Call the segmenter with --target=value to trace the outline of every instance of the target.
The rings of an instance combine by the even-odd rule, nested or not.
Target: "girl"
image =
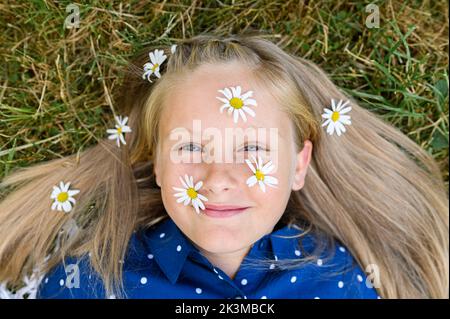
[[[225,38],[209,35],[200,35],[168,48],[150,48],[133,62],[125,82],[115,129],[108,130],[110,137],[80,154],[19,170],[3,180],[2,187],[16,187],[0,204],[0,281],[17,293],[23,277],[32,274],[39,287],[31,292],[39,298],[448,298],[448,200],[438,167],[432,157],[395,128],[385,123],[343,94],[315,64],[285,52],[269,41],[257,35],[238,35]],[[230,162],[220,155],[224,144],[225,156],[232,157]],[[228,138],[230,129],[237,138]]]

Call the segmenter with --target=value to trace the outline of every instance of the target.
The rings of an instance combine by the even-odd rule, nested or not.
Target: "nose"
[[[224,192],[229,192],[237,188],[238,182],[235,176],[236,168],[233,169],[233,164],[227,163],[211,163],[206,165],[204,181],[204,188],[207,193],[206,195],[216,195],[220,194]]]

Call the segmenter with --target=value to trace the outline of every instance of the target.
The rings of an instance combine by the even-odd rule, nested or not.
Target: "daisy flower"
[[[157,49],[152,52],[149,53],[150,59],[152,61],[144,64],[144,68],[143,79],[147,78],[148,81],[151,82],[150,77],[153,73],[154,74],[159,78],[162,76],[159,72],[160,67],[162,63],[166,60],[167,56],[165,55],[163,50],[162,50]]]
[[[344,124],[351,126],[350,115],[343,115],[351,110],[350,106],[343,108],[349,103],[348,99],[344,104],[343,100],[339,100],[337,106],[335,105],[335,101],[336,100],[332,99],[332,110],[324,108],[325,113],[321,114],[323,118],[327,119],[322,125],[322,127],[328,124],[327,130],[327,134],[332,135],[335,129],[338,136],[341,136],[341,131],[344,132],[346,131]]]
[[[199,213],[199,206],[202,210],[206,209],[202,201],[207,201],[208,199],[204,196],[198,193],[198,191],[202,186],[204,182],[200,181],[194,185],[193,177],[186,174],[184,181],[181,176],[179,177],[182,184],[184,188],[173,187],[173,189],[179,192],[173,195],[180,198],[177,199],[177,203],[185,202],[183,203],[186,207],[191,202],[198,215]]]
[[[52,211],[56,209],[60,211],[64,210],[67,213],[72,210],[72,205],[71,203],[75,204],[76,202],[72,196],[77,194],[81,191],[77,190],[69,190],[70,182],[64,184],[61,180],[60,187],[56,186],[53,186],[53,191],[50,198],[55,200],[51,207]]]
[[[250,187],[253,187],[257,182],[264,193],[266,189],[265,184],[271,187],[275,187],[274,185],[278,184],[277,178],[267,175],[273,170],[274,166],[270,160],[263,166],[262,160],[260,156],[258,156],[258,162],[253,155],[252,158],[256,165],[256,169],[253,165],[247,158],[245,161],[252,171],[254,175],[247,179],[246,183]]]
[[[126,124],[128,120],[128,116],[122,119],[122,116],[115,117],[117,125],[116,123],[115,128],[116,129],[108,129],[107,132],[108,133],[112,135],[109,135],[108,139],[116,139],[118,147],[120,147],[120,141],[124,144],[126,144],[125,140],[122,133],[131,132],[131,128],[128,126]]]
[[[253,91],[249,91],[241,95],[241,89],[240,85],[235,87],[225,88],[217,91],[221,93],[226,97],[215,97],[225,104],[223,104],[220,109],[220,111],[222,114],[224,109],[228,108],[228,114],[234,113],[233,114],[234,123],[238,123],[237,122],[240,115],[245,123],[247,120],[246,113],[255,118],[255,112],[248,106],[257,106],[256,100],[249,98],[253,95]]]

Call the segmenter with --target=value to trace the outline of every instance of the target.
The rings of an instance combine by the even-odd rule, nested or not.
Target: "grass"
[[[91,1],[87,4],[80,4],[80,27],[71,29],[63,28],[69,1],[13,1],[0,3],[0,44],[0,179],[7,175],[13,168],[64,156],[81,151],[106,136],[106,129],[112,123],[115,91],[121,80],[120,70],[134,53],[149,44],[172,44],[181,39],[207,31],[223,34],[234,33],[250,28],[265,30],[275,42],[288,51],[316,62],[330,74],[334,82],[356,98],[362,105],[394,125],[436,158],[441,167],[443,177],[448,188],[448,144],[449,140],[448,105],[448,4],[444,1],[304,1],[190,1],[172,0],[163,2],[139,1]],[[379,28],[366,28],[366,4],[377,4],[380,12]]]

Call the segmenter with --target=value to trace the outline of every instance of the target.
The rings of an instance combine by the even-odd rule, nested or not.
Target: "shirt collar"
[[[155,260],[162,271],[172,284],[176,282],[187,258],[192,253],[198,251],[170,217],[162,221],[145,233],[146,240]],[[273,255],[275,259],[294,258],[299,258],[295,253],[298,238],[285,238],[283,237],[298,235],[303,231],[288,225],[277,229],[259,239],[254,245],[259,248],[259,242],[270,240]]]
[[[176,282],[185,262],[187,257],[195,248],[169,216],[167,219],[157,224],[155,228],[145,234],[147,242],[155,260],[160,268],[172,284]]]
[[[270,238],[270,241],[274,258],[278,260],[285,259],[299,258],[300,252],[298,245],[299,239],[298,235],[304,232],[300,229],[295,228],[291,225],[286,225],[280,228],[265,236]]]

